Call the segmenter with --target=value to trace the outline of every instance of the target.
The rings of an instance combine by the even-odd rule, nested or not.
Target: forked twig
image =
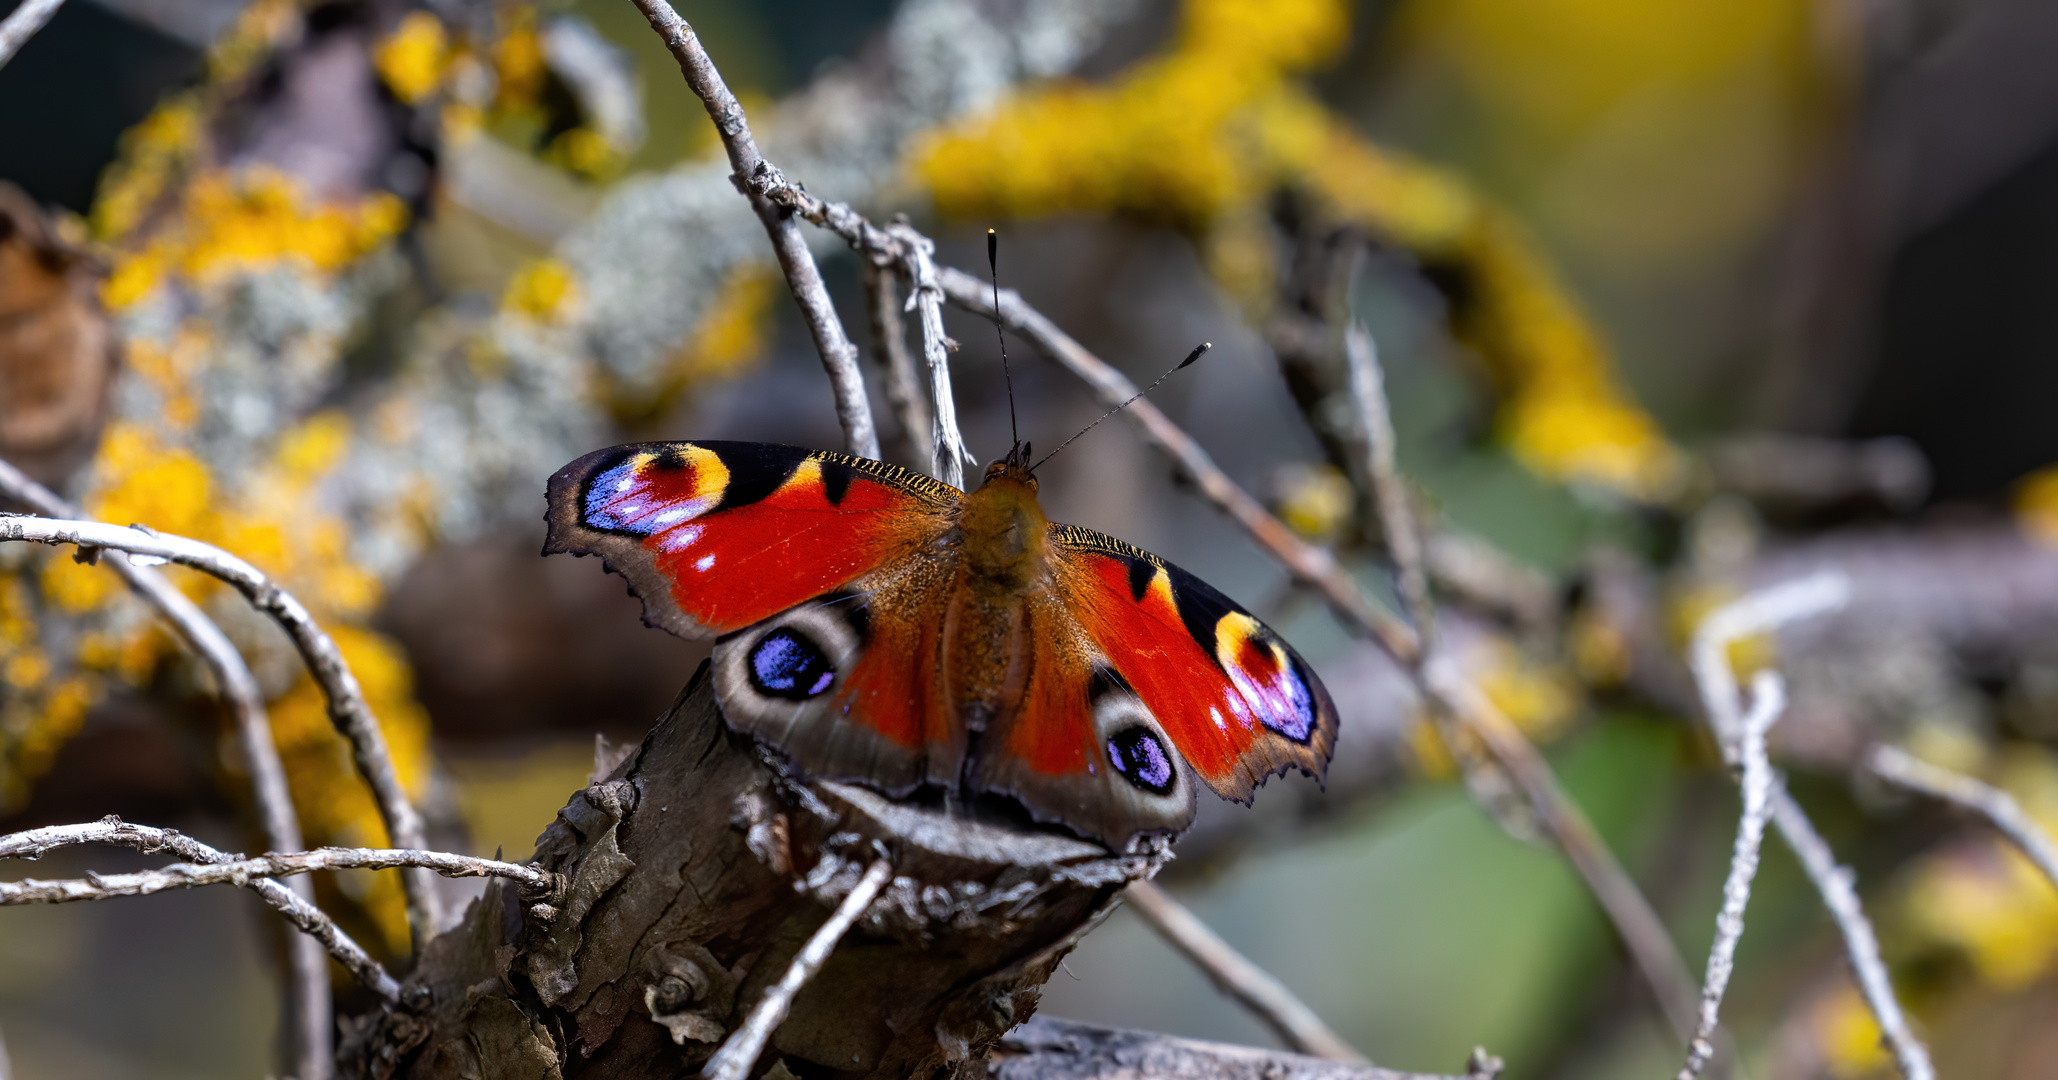
[[[872,863],[825,923],[810,937],[776,984],[769,988],[742,1024],[729,1036],[701,1070],[705,1080],[744,1080],[776,1028],[785,1020],[796,994],[814,977],[842,937],[865,912],[892,876],[892,862],[882,857]]]
[[[911,285],[910,308],[918,311],[924,346],[924,355],[930,374],[931,398],[933,406],[932,437],[935,476],[954,487],[965,488],[964,469],[978,469],[978,460],[966,446],[957,419],[947,356],[956,345],[945,333],[942,318],[942,293],[937,284],[937,270],[932,260],[933,243],[904,224],[896,224],[888,232],[899,241]]]
[[[1866,761],[1868,769],[1883,779],[1905,789],[1966,808],[1982,815],[2029,859],[2053,885],[2058,888],[2058,850],[2048,834],[2024,813],[2014,798],[2006,792],[1972,778],[1925,762],[1892,745],[1875,746]]]
[[[252,799],[267,849],[282,852],[298,851],[305,846],[283,764],[278,754],[262,692],[243,658],[219,627],[197,605],[156,570],[116,558],[107,564],[147,604],[157,610],[214,676],[216,686],[235,721],[245,767],[251,779]],[[288,943],[289,982],[287,1001],[298,1080],[326,1080],[333,1066],[333,1007],[326,961],[319,941],[297,934]],[[0,494],[50,518],[79,518],[77,509],[5,460],[0,460]],[[313,902],[312,882],[302,879],[288,885],[303,901]]]
[[[1833,853],[1775,773],[1767,784],[1772,821],[1799,859],[1837,925],[1862,994],[1906,1080],[1933,1080],[1935,1074],[1926,1049],[1911,1031],[1893,991],[1875,935],[1854,888],[1852,872],[1838,865]],[[1839,609],[1849,600],[1849,584],[1841,574],[1825,573],[1761,590],[1713,612],[1699,625],[1691,649],[1691,661],[1712,728],[1728,762],[1738,764],[1743,756],[1742,734],[1745,728],[1740,695],[1727,653],[1734,642],[1816,614]]]
[[[703,102],[729,158],[737,187],[751,202],[767,232],[793,297],[799,306],[834,392],[836,412],[845,436],[846,450],[854,456],[877,459],[881,454],[855,346],[846,333],[797,222],[770,201],[752,191],[747,183],[764,163],[743,110],[690,26],[666,0],[633,0],[676,59],[689,87]]]
[[[299,601],[245,561],[222,549],[183,537],[95,522],[0,514],[0,539],[105,549],[172,562],[205,572],[235,587],[254,606],[272,617],[287,633],[325,696],[332,724],[350,741],[356,766],[370,788],[386,828],[396,847],[427,850],[421,818],[402,788],[382,731],[333,639],[323,631]],[[417,869],[402,876],[418,947],[441,927],[441,909],[431,874]]]
[[[1763,837],[1770,815],[1770,792],[1775,780],[1766,749],[1766,734],[1785,709],[1784,683],[1775,672],[1763,671],[1754,678],[1751,710],[1743,722],[1741,734],[1742,810],[1730,870],[1723,887],[1723,903],[1717,917],[1717,931],[1704,977],[1699,1021],[1677,1080],[1695,1080],[1715,1054],[1721,1004],[1734,968],[1735,954],[1745,927],[1744,917],[1761,854]]]
[[[1125,889],[1125,899],[1166,942],[1202,970],[1220,991],[1235,1000],[1278,1035],[1288,1048],[1297,1052],[1342,1062],[1369,1064],[1368,1059],[1326,1025],[1316,1013],[1273,976],[1235,950],[1184,905],[1151,880],[1133,880]]]
[[[111,816],[94,823],[47,827],[0,837],[0,858],[37,858],[50,850],[85,844],[108,844],[150,853],[167,851],[194,863],[227,863],[240,859],[173,831],[131,824]],[[261,878],[247,881],[249,888],[323,948],[357,978],[387,1002],[398,1002],[400,985],[324,913],[277,881]]]

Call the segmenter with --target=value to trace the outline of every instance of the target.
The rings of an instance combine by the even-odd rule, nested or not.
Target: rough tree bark
[[[871,862],[883,855],[895,861],[891,882],[796,1000],[766,1052],[773,1074],[854,1078],[982,1076],[1001,1036],[1034,1012],[1041,987],[1064,954],[1109,912],[1126,882],[1155,872],[1169,855],[1164,841],[1122,856],[1069,836],[890,801],[862,788],[788,776],[774,756],[723,723],[703,666],[670,711],[610,777],[575,795],[540,839],[535,859],[565,880],[561,896],[540,896],[496,880],[456,928],[435,939],[408,980],[400,1009],[362,1018],[345,1035],[341,1074],[355,1077],[630,1078],[691,1075],[761,997]]]

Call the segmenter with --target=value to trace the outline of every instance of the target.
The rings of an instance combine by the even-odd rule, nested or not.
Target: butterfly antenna
[[[1193,364],[1212,347],[1212,342],[1205,342],[1195,348],[1179,363],[1166,371],[1152,383],[1119,405],[1103,414],[1030,467],[1032,473],[1072,443],[1105,420],[1126,408],[1151,392],[1173,374]]]
[[[1005,348],[1005,336],[1001,321],[997,274],[997,231],[990,227],[987,232],[989,264],[993,294],[994,323],[1002,360],[1010,410],[1011,439],[1016,446],[1020,444],[1018,427],[1016,421],[1016,408],[1012,389],[1011,372]]]

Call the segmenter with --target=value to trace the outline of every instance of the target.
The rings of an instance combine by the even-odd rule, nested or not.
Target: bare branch
[[[4,66],[28,40],[38,32],[57,12],[65,0],[25,0],[0,23],[0,66]]]
[[[46,827],[0,837],[0,858],[34,859],[53,849],[92,843],[131,848],[147,854],[168,851],[192,863],[219,864],[238,861],[240,856],[222,852],[172,830],[130,824],[112,816],[95,823]],[[399,984],[325,914],[275,880],[249,879],[248,886],[304,933],[318,941],[338,962],[387,1002],[399,999]]]
[[[1892,745],[1875,746],[1867,760],[1867,767],[1882,779],[1911,791],[1973,810],[1983,816],[2038,867],[2054,887],[2058,887],[2058,850],[2047,833],[2025,814],[2012,796],[2006,792],[1959,773],[1927,763]]]
[[[1325,1024],[1316,1013],[1274,977],[1240,954],[1186,907],[1152,881],[1140,879],[1129,883],[1124,896],[1140,916],[1171,946],[1202,970],[1220,991],[1232,998],[1272,1030],[1291,1050],[1335,1061],[1369,1065],[1369,1060]]]
[[[108,565],[146,603],[157,610],[209,670],[236,723],[246,772],[251,778],[253,802],[268,850],[287,852],[304,848],[302,833],[259,686],[242,657],[219,627],[187,596],[155,570],[124,559],[109,560]],[[310,936],[294,936],[288,943],[289,984],[287,998],[298,1080],[326,1080],[333,1069],[333,1010],[328,971],[321,944]],[[52,518],[80,518],[78,510],[5,460],[0,460],[0,494]],[[313,901],[312,882],[298,879],[288,886],[304,901]]]
[[[765,163],[754,141],[744,112],[691,28],[665,0],[633,0],[677,60],[690,88],[702,101],[717,130],[732,165],[734,182],[751,202],[768,233],[786,280],[807,324],[831,384],[847,451],[855,456],[878,459],[880,450],[855,346],[846,333],[797,222],[776,205],[750,188],[749,181]]]
[[[1873,1013],[1903,1076],[1909,1080],[1934,1080],[1934,1070],[1925,1047],[1909,1029],[1881,957],[1877,939],[1857,895],[1852,871],[1837,864],[1833,853],[1781,782],[1775,780],[1770,791],[1773,820],[1815,885],[1845,941],[1846,951],[1862,994]]]
[[[942,320],[942,294],[937,285],[937,272],[932,260],[933,243],[904,224],[895,224],[890,233],[899,240],[912,290],[908,305],[919,312],[925,359],[929,368],[933,406],[932,435],[934,474],[946,483],[964,488],[964,468],[978,469],[980,463],[965,444],[956,416],[947,355],[956,345],[945,333]]]
[[[1367,466],[1384,528],[1384,534],[1397,568],[1399,591],[1426,649],[1433,649],[1435,641],[1434,616],[1420,534],[1413,517],[1409,493],[1397,467],[1396,439],[1384,386],[1383,372],[1372,337],[1362,324],[1355,323],[1346,330],[1345,341],[1352,390],[1367,439]]]
[[[901,306],[896,289],[896,276],[889,267],[871,257],[862,260],[871,332],[879,361],[885,373],[884,395],[895,416],[906,445],[902,449],[909,463],[920,459],[925,433],[930,433],[932,420],[921,390],[914,360],[907,346]]]
[[[1575,803],[1567,796],[1540,752],[1436,647],[1434,609],[1423,561],[1423,547],[1404,480],[1398,472],[1390,411],[1374,344],[1362,326],[1354,325],[1345,333],[1352,389],[1367,437],[1365,473],[1373,483],[1383,531],[1396,564],[1401,591],[1416,623],[1414,649],[1393,655],[1409,669],[1435,715],[1456,719],[1461,730],[1446,733],[1453,752],[1465,759],[1464,735],[1470,734],[1483,744],[1495,768],[1520,791],[1537,823],[1572,863],[1612,923],[1669,1021],[1684,1041],[1694,1029],[1692,979],[1663,921]],[[1485,764],[1468,762],[1468,779]]]
[[[113,875],[88,874],[87,878],[0,882],[0,906],[81,901],[148,895],[168,890],[223,884],[242,886],[259,879],[290,876],[319,870],[425,868],[450,877],[505,877],[542,891],[555,888],[555,877],[537,868],[442,852],[402,849],[320,848],[302,852],[278,853],[218,863],[177,863],[160,869]]]
[[[1378,1067],[1145,1032],[1102,1028],[1038,1015],[1008,1033],[991,1057],[990,1074],[995,1080],[1135,1080],[1148,1077],[1178,1077],[1193,1080],[1456,1080],[1460,1078],[1399,1072]],[[1498,1060],[1476,1050],[1463,1080],[1492,1080],[1501,1067]]]
[[[1745,927],[1744,916],[1759,863],[1764,832],[1770,816],[1769,797],[1774,778],[1766,750],[1766,735],[1785,708],[1784,682],[1775,672],[1763,671],[1754,678],[1751,710],[1741,726],[1742,810],[1729,873],[1723,888],[1723,904],[1717,918],[1717,931],[1704,977],[1699,1024],[1689,1044],[1689,1054],[1676,1080],[1695,1080],[1714,1054],[1721,1003],[1734,968],[1735,953]]]
[[[816,974],[845,933],[862,916],[892,876],[892,862],[883,858],[874,861],[833,913],[808,940],[777,983],[770,987],[742,1024],[727,1039],[701,1070],[706,1080],[744,1080],[774,1031],[786,1018],[795,995]]]
[[[355,764],[368,784],[390,836],[399,848],[427,849],[421,818],[402,788],[382,732],[365,701],[360,687],[335,644],[297,600],[245,561],[221,549],[183,537],[94,522],[0,514],[0,539],[108,549],[176,563],[205,572],[234,586],[254,606],[272,617],[288,634],[326,698],[331,722],[351,742]],[[432,877],[422,870],[402,876],[418,946],[441,927],[441,912]]]

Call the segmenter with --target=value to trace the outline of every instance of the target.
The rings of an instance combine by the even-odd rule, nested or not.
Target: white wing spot
[[[696,561],[694,565],[696,570],[705,572],[711,568],[715,562],[715,555],[709,554]]]

